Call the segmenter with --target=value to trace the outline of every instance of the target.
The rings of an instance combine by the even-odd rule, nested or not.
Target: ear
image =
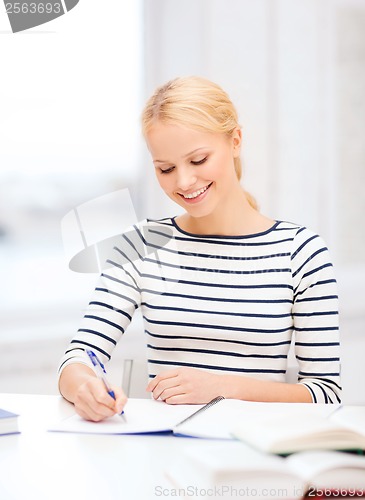
[[[232,134],[231,138],[232,138],[233,155],[236,159],[240,154],[241,147],[242,141],[242,132],[240,127],[236,127]]]

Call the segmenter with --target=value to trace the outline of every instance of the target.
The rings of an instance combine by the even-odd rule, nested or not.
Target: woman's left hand
[[[204,404],[209,402],[213,399],[221,394],[222,376],[214,374],[201,370],[193,368],[186,368],[184,367],[166,371],[158,375],[150,381],[146,389],[147,391],[152,392],[154,399],[160,399],[169,404]]]

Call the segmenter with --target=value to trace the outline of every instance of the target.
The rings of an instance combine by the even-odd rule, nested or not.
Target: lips
[[[205,194],[208,190],[212,184],[212,181],[210,184],[199,189],[194,191],[194,192],[186,194],[178,193],[185,201],[189,203],[199,201]]]

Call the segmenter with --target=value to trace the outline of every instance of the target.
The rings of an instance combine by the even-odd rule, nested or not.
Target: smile
[[[203,193],[207,191],[207,190],[211,185],[213,183],[210,183],[210,184],[200,189],[186,195],[179,193],[184,199],[190,200],[195,199],[202,195]]]

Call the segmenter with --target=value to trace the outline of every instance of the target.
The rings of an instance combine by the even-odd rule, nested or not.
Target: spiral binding
[[[185,423],[189,420],[193,418],[198,414],[208,409],[220,401],[226,399],[222,396],[219,396],[215,398],[198,410],[191,415],[186,418],[176,425],[176,427],[177,427]]]

